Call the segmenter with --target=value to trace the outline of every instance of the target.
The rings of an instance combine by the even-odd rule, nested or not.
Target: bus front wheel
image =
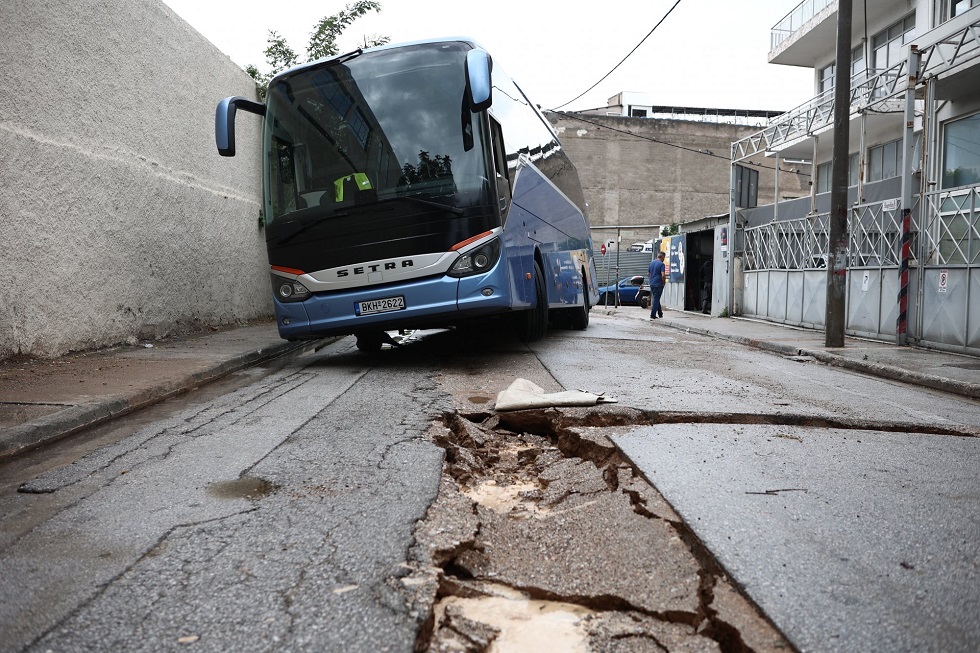
[[[534,342],[543,338],[547,332],[548,320],[548,308],[547,291],[545,287],[544,276],[539,263],[535,260],[533,276],[536,304],[528,310],[521,312],[518,316],[518,333],[521,340],[525,342]]]

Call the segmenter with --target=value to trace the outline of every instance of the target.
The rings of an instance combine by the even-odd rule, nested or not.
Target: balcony
[[[930,79],[934,85],[936,100],[943,100],[965,95],[964,90],[980,88],[980,7],[976,7],[915,39],[922,56],[918,71],[913,71],[919,80]],[[808,138],[832,128],[834,109],[834,94],[832,89],[813,98],[808,102],[771,120],[763,130],[732,144],[732,160],[737,161],[762,153],[780,152],[784,156],[804,156],[806,147],[799,152],[787,148],[802,145]],[[870,110],[870,115],[883,118],[902,114],[908,77],[907,60],[903,60],[888,69],[870,72],[872,76],[865,78],[863,72],[851,78],[850,108],[852,115],[857,111]],[[976,91],[967,91],[972,96]]]
[[[770,63],[814,68],[819,60],[833,59],[836,50],[837,16],[838,0],[804,0],[772,28],[769,58]],[[858,11],[856,2],[852,8],[852,35],[864,34],[866,16],[869,26],[879,26],[890,18],[899,19],[906,14],[906,3],[893,0],[867,0],[866,9],[863,2]]]

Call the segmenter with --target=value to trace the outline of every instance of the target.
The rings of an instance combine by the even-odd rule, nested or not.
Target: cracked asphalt
[[[170,401],[155,414],[92,436],[92,445],[76,456],[67,441],[0,471],[23,476],[18,493],[0,495],[0,651],[190,650],[499,651],[699,651],[976,650],[980,644],[976,546],[980,412],[976,401],[842,371],[809,359],[786,358],[641,321],[596,314],[587,332],[555,332],[531,347],[481,331],[421,334],[398,349],[365,356],[345,339],[278,369],[241,377],[225,392]],[[620,403],[594,408],[494,413],[493,398],[519,376],[548,390],[581,389],[615,396]],[[854,529],[853,504],[869,519],[866,529]]]

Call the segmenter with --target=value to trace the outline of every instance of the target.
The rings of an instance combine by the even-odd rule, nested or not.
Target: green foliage
[[[322,18],[318,22],[314,31],[311,35],[307,51],[308,61],[312,61],[322,58],[334,56],[340,53],[336,42],[345,29],[351,25],[356,19],[361,17],[370,11],[381,12],[381,3],[374,0],[357,0],[335,15]],[[388,38],[371,36],[371,45],[388,43]],[[365,37],[365,44],[368,44],[368,37]]]
[[[660,233],[661,237],[666,237],[679,234],[679,226],[675,223],[671,223],[673,224],[663,226]]]
[[[321,18],[311,34],[306,53],[308,62],[339,54],[338,37],[357,19],[371,11],[380,12],[382,4],[375,0],[356,0],[334,15]],[[272,71],[263,74],[255,65],[246,66],[245,71],[255,80],[260,98],[265,98],[270,80],[278,73],[292,66],[302,63],[299,56],[276,31],[270,30],[268,34],[267,47],[264,52],[267,65]],[[389,37],[374,35],[368,36],[364,35],[362,47],[371,47],[389,42]]]

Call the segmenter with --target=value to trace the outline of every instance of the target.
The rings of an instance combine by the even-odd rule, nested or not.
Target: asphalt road
[[[399,350],[364,356],[349,338],[231,391],[185,404],[160,419],[133,422],[135,431],[94,447],[83,457],[30,478],[19,493],[0,495],[0,651],[95,650],[284,650],[411,651],[427,614],[419,612],[406,584],[414,529],[437,498],[444,453],[427,435],[445,412],[487,413],[497,393],[522,376],[549,390],[580,389],[616,397],[616,410],[635,409],[637,427],[609,430],[614,442],[660,491],[730,575],[801,651],[916,650],[973,651],[980,649],[980,618],[977,543],[980,539],[980,440],[951,432],[978,430],[980,403],[932,391],[867,377],[806,360],[793,360],[635,319],[596,313],[587,332],[557,331],[530,347],[492,333],[427,333]]]
[[[679,413],[666,423],[612,436],[613,441],[662,494],[744,590],[802,651],[902,651],[973,652],[980,648],[980,438],[954,434],[957,430],[976,434],[980,421],[979,402],[912,386],[871,378],[808,361],[785,358],[642,323],[596,318],[587,338],[555,337],[535,347],[537,356],[563,386],[613,394],[623,403],[640,409]],[[815,417],[846,428],[798,427]]]
[[[28,483],[23,489],[35,493],[4,496],[0,502],[6,532],[0,563],[1,651],[94,650],[177,650],[186,643],[201,651],[278,650],[287,642],[295,650],[411,651],[420,616],[409,613],[407,595],[390,582],[401,575],[413,528],[436,496],[443,450],[420,438],[444,397],[429,379],[412,368],[375,368],[346,341],[319,355],[216,400],[193,407]],[[36,502],[52,516],[24,532],[15,530]]]

